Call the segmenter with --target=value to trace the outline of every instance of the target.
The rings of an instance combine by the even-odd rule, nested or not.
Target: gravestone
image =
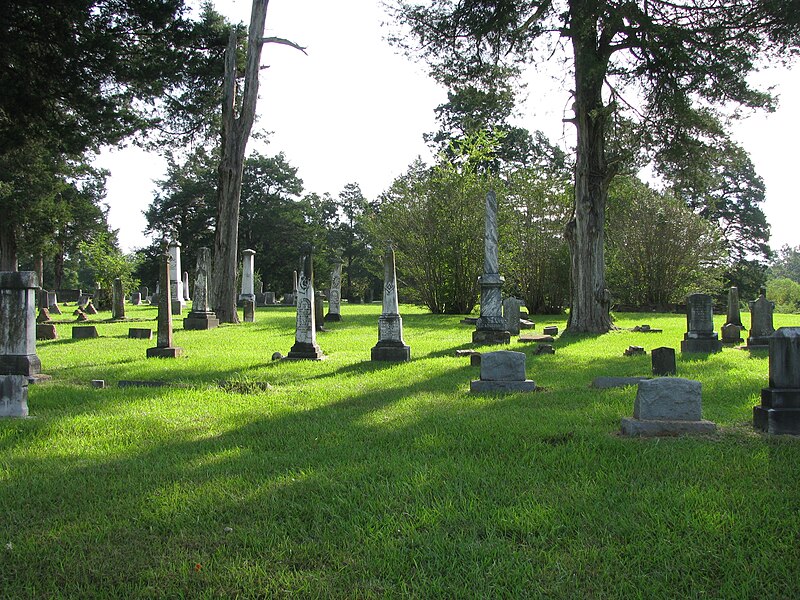
[[[761,390],[761,405],[753,407],[753,420],[755,428],[770,434],[783,434],[800,435],[800,327],[781,327],[769,338],[769,387]]]
[[[94,315],[96,315],[98,311],[97,310],[94,305],[94,304],[93,300],[89,300],[89,301],[86,305],[83,311],[87,314]]]
[[[522,300],[512,297],[507,297],[502,304],[502,311],[506,324],[508,332],[513,336],[516,336],[520,334],[520,310],[523,303]]]
[[[191,301],[189,290],[189,275],[187,271],[183,271],[182,278],[183,298],[187,303]]]
[[[60,308],[57,303],[55,303],[49,306],[49,312],[52,314],[57,315],[61,315],[63,314]]]
[[[27,402],[28,398],[28,390],[29,380],[26,375],[5,374],[0,376],[0,417],[27,417],[29,413]]]
[[[378,342],[371,350],[371,361],[390,361],[401,362],[410,360],[410,347],[403,341],[403,330],[402,319],[399,313],[399,308],[394,249],[388,245],[384,255],[384,278],[382,312],[378,320]]]
[[[238,299],[240,303],[246,300],[249,300],[255,303],[254,281],[254,259],[255,251],[251,249],[245,249],[242,253],[242,267],[241,292]]]
[[[324,305],[325,295],[319,290],[315,290],[315,327],[317,332],[323,332],[327,331],[324,327]]]
[[[97,288],[92,295],[91,303],[96,310],[112,310],[112,291],[108,289]],[[90,314],[96,314],[95,312]]]
[[[55,292],[62,302],[74,302],[79,303],[81,297],[84,296],[82,290],[78,289],[56,289]]]
[[[41,307],[36,318],[36,323],[48,323],[51,319],[50,313],[47,308]]]
[[[264,293],[264,304],[267,305],[272,305],[276,304],[276,297],[275,292],[269,291],[265,292]]]
[[[687,353],[701,352],[706,353],[715,353],[721,351],[722,345],[718,338],[713,326],[713,302],[710,295],[698,293],[687,296],[687,331],[681,344],[681,351]]]
[[[291,293],[288,293],[284,295],[283,300],[283,304],[286,305],[295,305],[296,303],[296,299],[295,294]]]
[[[142,302],[142,298],[141,293],[137,291],[138,292],[133,292],[131,295],[131,303],[133,306],[137,306],[141,305]]]
[[[152,339],[152,329],[148,328],[129,328],[128,337],[132,339],[146,339],[148,340]]]
[[[172,293],[164,293],[159,296],[157,339],[157,347],[147,348],[146,357],[171,358],[182,356],[183,348],[173,346],[172,317]],[[173,270],[171,264],[171,257],[168,253],[161,256],[160,279],[161,288],[165,290],[174,290],[171,286],[171,274]]]
[[[76,321],[80,322],[84,322],[89,320],[87,314],[82,311],[78,310],[77,313]]]
[[[93,326],[73,326],[72,331],[72,339],[83,339],[98,338],[99,336],[96,326],[92,325]]]
[[[727,318],[725,323],[721,329],[721,341],[724,343],[740,343],[743,341],[741,337],[741,332],[745,329],[741,321],[739,302],[738,288],[734,286],[729,288]]]
[[[633,356],[646,355],[646,351],[644,347],[639,346],[631,345],[622,353],[626,356]]]
[[[621,424],[622,434],[629,436],[645,436],[676,435],[688,433],[713,433],[717,426],[712,422],[702,419],[702,399],[700,382],[676,377],[663,377],[639,382],[635,401],[633,418],[623,418]]]
[[[41,323],[36,325],[36,340],[48,340],[57,339],[57,333],[56,328],[54,324],[45,323]]]
[[[340,308],[341,304],[341,277],[343,262],[337,258],[333,263],[331,277],[331,285],[329,293],[329,303],[328,312],[324,319],[325,321],[336,322],[341,320]]]
[[[759,296],[757,300],[749,302],[751,321],[750,333],[747,342],[747,349],[765,349],[770,347],[770,338],[774,331],[773,321],[774,303],[766,299],[766,289],[762,288]]]
[[[76,304],[80,307],[84,307],[89,303],[91,302],[91,296],[87,294],[81,294],[76,302]]]
[[[147,286],[141,285],[138,290],[141,295],[142,298],[145,299],[149,297],[149,289]]]
[[[674,349],[669,347],[660,347],[652,350],[651,354],[652,374],[655,376],[673,376],[677,374],[676,361],[676,353]]]
[[[120,278],[115,278],[113,285],[112,314],[112,319],[124,319],[125,317],[124,298],[123,285]]]
[[[177,315],[181,314],[186,305],[183,294],[183,289],[181,263],[181,244],[177,241],[173,241],[169,244],[170,266],[170,271],[169,276],[170,286],[166,287],[162,286],[162,289],[167,290],[171,298],[171,305],[172,314]],[[163,305],[159,302],[159,308]]]
[[[286,358],[292,360],[321,360],[325,357],[316,340],[316,328],[315,299],[313,284],[313,261],[310,247],[303,259],[303,267],[301,271],[297,286],[296,313],[296,329],[295,342]]]
[[[533,392],[536,388],[535,382],[526,378],[525,369],[525,353],[502,350],[494,352],[482,353],[480,365],[480,379],[469,382],[471,393],[494,392]]]
[[[36,272],[22,271],[20,272],[0,272],[0,376],[9,375],[32,376],[41,372],[41,362],[36,352],[36,316],[35,303],[38,284]],[[17,386],[6,384],[21,393]]]
[[[546,326],[542,329],[542,333],[545,335],[555,336],[558,335],[559,330],[557,326]]]
[[[195,276],[194,295],[195,295],[191,310],[183,322],[184,330],[207,330],[219,326],[219,320],[209,306],[208,281],[211,265],[211,256],[209,248],[203,247],[198,250]]]
[[[485,207],[484,254],[483,274],[479,279],[481,290],[480,316],[476,324],[476,329],[473,333],[472,340],[474,344],[510,344],[510,334],[507,328],[507,324],[502,315],[501,291],[504,279],[499,273],[498,231],[497,220],[497,199],[494,191],[489,191],[486,196]]]
[[[250,299],[246,298],[242,300],[243,308],[243,322],[254,323],[255,321],[255,301]]]
[[[53,292],[47,291],[47,303],[46,305],[52,314],[61,315],[62,313],[58,305],[58,299],[56,291],[51,291]]]

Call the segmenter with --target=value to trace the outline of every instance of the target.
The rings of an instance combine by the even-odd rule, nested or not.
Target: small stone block
[[[622,434],[626,436],[637,437],[674,436],[686,434],[710,434],[716,432],[716,424],[708,420],[689,421],[675,420],[677,421],[661,420],[641,420],[634,418],[623,418],[621,422],[621,428]]]
[[[533,352],[534,355],[551,354],[555,354],[555,349],[552,345],[548,344],[537,344]]]
[[[175,358],[181,356],[183,353],[183,349],[180,347],[155,347],[151,348],[147,348],[146,355],[148,358],[154,357],[161,358]]]
[[[520,319],[520,328],[523,329],[534,329],[535,327],[535,322],[533,322],[529,320],[524,319]]]
[[[501,351],[483,353],[481,357],[481,362],[480,379],[484,381],[526,381],[525,368],[525,361],[526,357],[523,352]]]
[[[553,343],[555,341],[553,337],[554,336],[546,335],[527,334],[519,336],[518,341],[521,342]]]
[[[629,356],[646,355],[646,351],[645,351],[644,347],[638,346],[629,346],[624,352],[624,356]]]
[[[458,357],[469,357],[475,355],[480,355],[480,352],[475,350],[467,349],[460,349],[455,351],[455,356]]]
[[[557,326],[547,326],[542,329],[542,334],[547,335],[553,336],[558,335],[559,330]]]
[[[722,351],[722,342],[715,337],[713,338],[689,338],[681,341],[681,352],[686,353],[716,353]]]
[[[101,389],[106,387],[105,384],[105,380],[99,379],[95,379],[97,380],[91,380],[91,384],[93,388],[96,388]]]
[[[58,338],[57,333],[55,325],[51,324],[36,324],[36,340],[53,340]]]
[[[510,344],[511,337],[509,331],[485,330],[474,330],[472,336],[472,342],[475,344],[487,345],[502,344]]]
[[[27,404],[29,379],[26,375],[0,375],[0,417],[27,417],[29,413]]]
[[[474,380],[470,382],[470,392],[475,393],[485,393],[489,392],[500,393],[531,392],[536,391],[536,386],[534,380],[511,381]]]
[[[99,337],[99,335],[96,326],[76,326],[72,328],[72,339],[84,339],[95,338]]]
[[[625,387],[639,384],[650,379],[649,377],[631,377],[609,376],[600,376],[594,378],[591,383],[591,388],[602,389],[607,389],[621,387]]]
[[[638,386],[637,394],[634,405],[634,418],[644,420],[685,421],[700,421],[702,417],[702,406],[701,383],[697,381],[674,377],[664,377],[641,382]]]
[[[129,328],[128,338],[137,339],[152,339],[152,329],[146,328]]]
[[[731,343],[738,344],[743,342],[743,338],[741,337],[741,333],[745,328],[742,326],[729,323],[722,326],[721,331],[721,341],[724,343]]]
[[[59,315],[63,314],[58,305],[59,304],[53,304],[49,306],[49,310],[51,314]]]
[[[86,306],[84,310],[86,314],[96,315],[97,314],[97,310],[93,304],[93,303],[89,302]]]
[[[481,353],[475,353],[471,355],[470,356],[470,365],[473,366],[480,366],[481,364]]]
[[[762,406],[753,406],[753,423],[755,428],[768,434],[781,435],[800,435],[800,408],[769,408]]]
[[[410,361],[410,346],[376,346],[371,349],[371,360],[374,361],[401,362]]]

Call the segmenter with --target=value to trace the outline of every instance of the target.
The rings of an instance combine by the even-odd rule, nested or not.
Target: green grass
[[[290,308],[257,309],[257,323],[186,332],[176,320],[175,343],[185,349],[185,357],[173,360],[144,358],[153,341],[127,339],[127,328],[155,323],[106,323],[107,312],[94,317],[101,339],[71,341],[71,322],[58,325],[59,340],[38,343],[38,353],[52,381],[30,387],[30,419],[0,421],[0,598],[353,597],[787,598],[800,596],[800,440],[756,434],[751,427],[752,407],[767,384],[768,356],[728,348],[718,355],[679,358],[679,374],[703,383],[704,417],[719,423],[718,434],[698,438],[628,439],[618,436],[620,418],[631,415],[636,388],[591,390],[588,383],[597,375],[641,375],[649,373],[650,357],[623,357],[628,345],[678,347],[686,322],[681,315],[617,315],[621,328],[644,323],[665,329],[660,335],[619,331],[600,336],[565,336],[556,341],[557,354],[534,356],[530,345],[512,343],[510,349],[527,352],[527,372],[545,391],[527,394],[472,396],[467,389],[479,370],[453,351],[470,346],[471,331],[454,316],[434,316],[403,306],[405,338],[413,350],[410,364],[370,364],[380,306],[343,306],[344,320],[317,337],[328,358],[320,362],[271,361],[273,351],[287,353],[293,342],[294,315]],[[162,388],[118,388],[121,379],[165,380],[176,385]],[[129,318],[155,319],[154,307],[127,307]],[[776,326],[800,324],[796,315],[777,315]],[[536,326],[565,324],[562,317],[539,317]],[[91,379],[106,379],[106,389],[91,388]]]

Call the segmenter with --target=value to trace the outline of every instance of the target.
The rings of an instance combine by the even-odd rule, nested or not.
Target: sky
[[[265,35],[287,38],[307,48],[308,56],[283,45],[265,44],[261,64],[270,67],[261,71],[256,130],[270,133],[267,142],[252,139],[247,148],[272,155],[283,151],[291,165],[295,166],[307,192],[338,194],[347,183],[358,183],[367,198],[375,198],[419,156],[429,161],[432,157],[421,136],[436,129],[434,108],[446,101],[446,91],[426,76],[424,67],[401,55],[385,41],[387,18],[378,0],[349,0],[335,3],[328,0],[272,0],[269,5]],[[797,223],[800,212],[795,169],[799,168],[796,140],[800,131],[800,65],[791,70],[777,67],[758,74],[756,81],[773,87],[780,100],[778,111],[770,114],[757,113],[734,125],[732,135],[750,154],[756,169],[766,183],[767,199],[762,207],[771,226],[771,248],[800,245]],[[95,164],[110,170],[107,199],[110,225],[117,230],[123,251],[131,251],[149,244],[143,233],[146,223],[143,213],[153,199],[157,180],[165,178],[166,162],[157,154],[130,147],[119,150],[105,150]],[[517,123],[533,131],[539,129],[566,149],[574,143],[573,127],[562,122],[570,99],[558,77],[530,74],[527,92]],[[234,22],[249,22],[250,0],[216,0],[216,8]]]

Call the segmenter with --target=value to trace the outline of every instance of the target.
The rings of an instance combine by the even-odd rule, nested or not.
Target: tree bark
[[[62,240],[58,240],[56,253],[54,259],[54,276],[53,289],[61,289],[63,280],[64,268],[64,245]]]
[[[18,271],[18,255],[16,233],[14,226],[10,223],[8,219],[0,219],[0,271]]]
[[[567,327],[567,331],[602,333],[614,328],[609,313],[610,296],[605,284],[604,239],[605,210],[610,174],[605,154],[605,128],[610,108],[603,103],[602,88],[607,69],[609,54],[605,52],[599,39],[597,18],[587,6],[595,3],[591,0],[574,0],[570,2],[571,20],[570,24],[575,66],[575,85],[574,122],[577,132],[575,178],[575,203],[573,217],[567,225],[565,234],[569,244],[571,259],[571,307]]]
[[[215,312],[221,323],[239,323],[236,307],[237,295],[236,282],[238,251],[237,245],[241,188],[245,150],[254,121],[258,92],[260,59],[266,15],[269,0],[253,0],[249,29],[244,87],[239,115],[236,115],[237,102],[236,77],[236,30],[231,31],[226,52],[222,115],[222,149],[218,175],[217,204],[217,219],[214,244],[214,261],[211,296]]]

